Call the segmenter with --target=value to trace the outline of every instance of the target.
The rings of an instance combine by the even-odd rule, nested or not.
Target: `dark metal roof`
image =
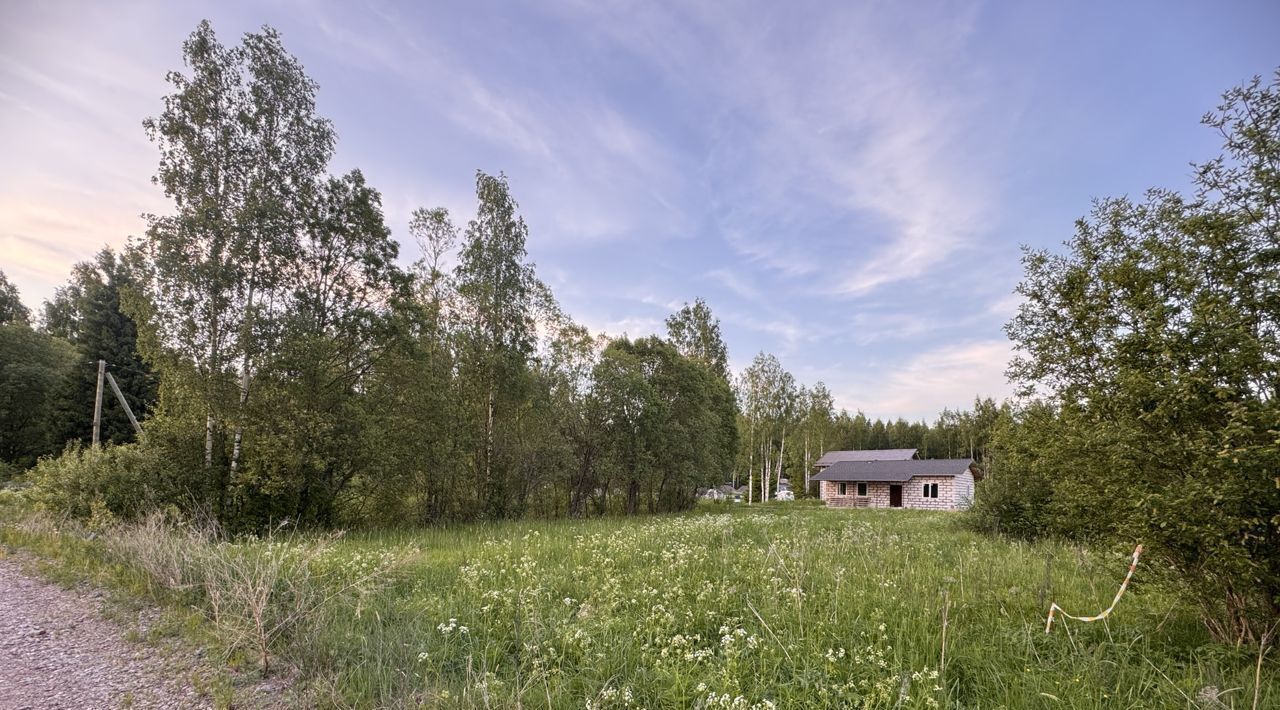
[[[972,459],[933,459],[925,460],[840,461],[832,464],[823,471],[812,476],[810,480],[886,482],[903,483],[916,476],[954,476],[962,474],[967,471],[972,463]]]
[[[908,460],[913,458],[918,449],[905,449],[852,450],[834,451],[828,451],[815,462],[815,466],[825,466],[844,461],[873,461],[896,460]]]

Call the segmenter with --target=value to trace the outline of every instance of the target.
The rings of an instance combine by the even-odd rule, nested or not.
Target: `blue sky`
[[[505,171],[530,228],[530,254],[568,312],[598,333],[648,335],[680,303],[704,296],[720,319],[735,370],[761,350],[772,352],[803,382],[826,381],[841,406],[876,416],[932,419],[940,409],[1010,392],[1002,374],[1011,350],[1001,328],[1016,308],[1019,244],[1052,246],[1064,241],[1093,198],[1189,184],[1189,162],[1216,154],[1215,136],[1197,121],[1225,89],[1280,65],[1280,2],[829,2],[336,2],[106,3],[6,1],[0,8],[0,263],[33,308],[65,280],[73,263],[144,230],[140,214],[168,209],[150,181],[158,156],[141,131],[141,119],[159,111],[166,70],[180,68],[180,41],[205,17],[227,43],[265,23],[274,26],[320,85],[320,108],[340,132],[334,171],[357,167],[382,191],[388,221],[401,239],[413,207],[444,205],[462,221],[471,214],[474,170]],[[417,258],[406,239],[404,261]]]

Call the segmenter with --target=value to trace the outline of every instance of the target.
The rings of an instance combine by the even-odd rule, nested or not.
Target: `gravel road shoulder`
[[[137,625],[123,625],[104,617],[106,597],[102,591],[91,589],[69,590],[31,575],[15,557],[0,557],[0,708],[212,708],[212,700],[199,694],[194,686],[203,669],[195,653],[174,644],[133,642],[160,616],[154,609],[137,612]]]

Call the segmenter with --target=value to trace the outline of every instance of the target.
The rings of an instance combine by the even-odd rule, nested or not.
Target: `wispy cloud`
[[[145,227],[139,214],[163,207],[163,197],[149,181],[156,159],[142,132],[141,118],[155,111],[164,85],[163,71],[148,73],[136,57],[114,52],[96,40],[132,19],[133,11],[114,12],[89,5],[68,16],[65,9],[36,5],[11,7],[0,22],[23,30],[6,34],[0,61],[0,154],[5,156],[6,170],[0,172],[0,252],[4,252],[4,267],[32,307],[51,295],[55,286],[67,278],[74,262],[89,259],[102,245],[119,245]]]
[[[899,364],[879,362],[862,367],[852,364],[845,368],[826,368],[822,378],[832,387],[838,406],[852,410],[861,409],[871,416],[902,416],[913,419],[931,419],[945,408],[968,408],[977,396],[1003,398],[1013,393],[1004,374],[1011,353],[1009,342],[1003,338],[942,345],[919,353]]]
[[[159,110],[166,71],[181,68],[181,42],[203,15],[229,44],[242,32],[270,23],[320,84],[319,108],[340,130],[335,171],[359,167],[384,196],[385,213],[407,264],[417,256],[405,229],[414,207],[446,205],[461,226],[474,214],[473,171],[506,172],[530,229],[529,254],[568,312],[596,330],[634,336],[663,332],[662,319],[683,302],[705,296],[721,322],[735,368],[761,350],[780,355],[801,381],[827,380],[844,405],[887,416],[931,416],[942,406],[965,405],[974,394],[1002,394],[1006,350],[999,328],[1016,311],[1017,241],[1046,245],[1068,228],[1101,174],[1121,191],[1153,184],[1149,165],[1166,166],[1192,139],[1173,127],[1196,120],[1203,98],[1258,70],[1275,8],[1237,12],[1238,30],[1207,54],[1157,46],[1139,58],[1128,41],[1149,24],[1149,12],[1088,3],[1069,12],[981,0],[890,2],[709,3],[569,0],[427,5],[399,0],[283,0],[196,5],[145,0],[111,4],[71,1],[0,3],[0,261],[34,307],[66,277],[72,263],[143,229],[140,211],[166,212],[169,204],[149,181],[158,158],[138,123]],[[1132,88],[1160,70],[1183,77],[1177,91]],[[1167,19],[1190,32],[1208,8]],[[1091,35],[1094,17],[1108,17],[1108,36]],[[1080,43],[1092,41],[1099,54],[1081,64]]]
[[[744,257],[821,293],[858,297],[890,283],[922,277],[968,243],[987,216],[996,184],[975,157],[993,148],[974,138],[990,88],[985,77],[955,75],[954,64],[970,46],[976,4],[944,2],[910,6],[875,5],[811,15],[781,5],[761,13],[705,6],[680,12],[668,8],[627,4],[592,4],[599,28],[664,70],[696,75],[699,88],[713,96],[711,150],[706,166],[716,202],[718,226],[726,241]]]
[[[547,90],[547,85],[529,86],[508,75],[476,72],[458,50],[445,42],[426,42],[409,19],[388,11],[350,24],[322,9],[311,12],[317,28],[332,42],[326,49],[334,60],[396,77],[417,109],[440,118],[475,141],[474,155],[503,154],[501,166],[518,186],[526,215],[544,246],[617,239],[641,233],[656,239],[681,237],[690,231],[691,220],[674,196],[682,194],[686,183],[672,149],[593,91]],[[547,68],[575,72],[570,65]],[[566,76],[566,86],[572,86],[572,76]],[[494,172],[499,167],[478,165]]]

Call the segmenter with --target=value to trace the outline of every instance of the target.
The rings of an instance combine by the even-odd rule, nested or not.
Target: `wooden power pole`
[[[93,422],[92,439],[92,445],[96,448],[99,444],[100,438],[101,418],[103,399],[103,392],[105,369],[106,364],[105,360],[99,359]]]

